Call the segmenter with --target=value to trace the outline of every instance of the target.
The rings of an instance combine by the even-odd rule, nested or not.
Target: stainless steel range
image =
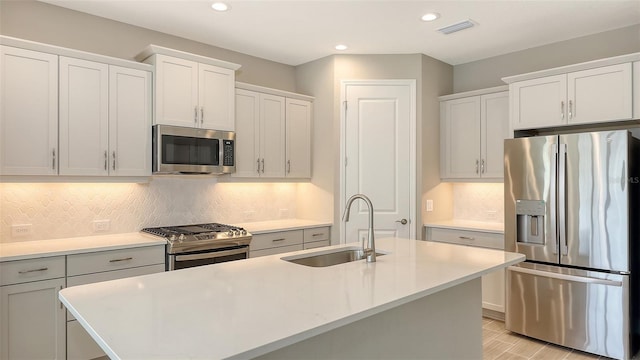
[[[240,227],[215,223],[174,226],[141,229],[141,231],[167,240],[166,253],[166,270],[172,270],[237,260],[247,259],[249,254],[249,246],[252,236],[248,231]]]

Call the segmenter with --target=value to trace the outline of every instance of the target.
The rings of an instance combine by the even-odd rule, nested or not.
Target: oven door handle
[[[220,257],[240,254],[244,253],[248,253],[248,247],[244,247],[246,248],[228,250],[222,251],[215,251],[204,253],[185,255],[175,255],[175,261],[183,261],[214,258]]]

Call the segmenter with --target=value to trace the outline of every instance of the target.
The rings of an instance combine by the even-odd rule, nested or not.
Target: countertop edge
[[[436,221],[434,222],[428,222],[423,224],[424,227],[436,228],[464,230],[490,233],[503,234],[504,232],[504,227],[500,228],[499,225],[503,225],[499,223],[494,224],[492,223],[486,223],[490,225],[487,225],[481,222],[467,222],[463,221],[459,222],[455,221]]]

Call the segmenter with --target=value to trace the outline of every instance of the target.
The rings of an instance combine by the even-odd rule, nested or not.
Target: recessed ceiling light
[[[211,6],[214,10],[222,12],[229,10],[229,6],[226,4],[222,2],[216,2],[211,5]]]
[[[340,44],[335,46],[335,49],[341,51],[346,50],[348,47],[347,46],[343,44]]]
[[[432,21],[437,19],[441,16],[437,13],[428,13],[424,15],[423,15],[421,19],[424,21]]]

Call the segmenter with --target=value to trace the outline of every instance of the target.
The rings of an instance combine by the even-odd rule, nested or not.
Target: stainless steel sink
[[[361,248],[357,248],[349,248],[335,249],[331,251],[324,251],[301,255],[296,255],[280,258],[283,260],[302,265],[314,267],[325,267],[361,260],[366,258]],[[376,256],[380,256],[385,255],[385,253],[376,252]]]

